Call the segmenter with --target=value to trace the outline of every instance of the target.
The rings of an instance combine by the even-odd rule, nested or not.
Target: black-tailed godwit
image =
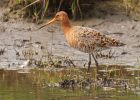
[[[92,56],[95,62],[97,68],[97,72],[98,74],[99,66],[98,62],[95,56],[95,52],[100,50],[103,49],[108,48],[113,46],[117,47],[118,46],[123,46],[124,44],[113,38],[109,37],[102,33],[94,29],[86,27],[80,26],[72,26],[70,23],[69,18],[66,12],[62,11],[56,13],[55,17],[46,24],[39,28],[41,28],[45,26],[54,22],[59,21],[61,25],[63,31],[67,41],[71,47],[75,48],[81,51],[89,54],[88,71],[90,70],[91,62],[91,56]]]

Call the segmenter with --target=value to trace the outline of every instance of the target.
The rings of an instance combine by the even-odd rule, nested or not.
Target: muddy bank
[[[62,31],[58,24],[51,25],[47,27],[37,31],[34,31],[34,29],[38,28],[39,25],[33,24],[34,23],[29,23],[20,19],[11,19],[7,22],[3,22],[1,17],[0,23],[0,49],[4,49],[4,53],[0,55],[0,67],[4,67],[2,68],[9,67],[18,67],[21,65],[30,58],[27,53],[25,56],[25,52],[30,51],[28,52],[33,51],[33,52],[38,54],[33,57],[36,59],[42,59],[42,56],[46,55],[42,49],[41,50],[42,47],[47,48],[44,50],[47,50],[52,54],[57,57],[68,57],[78,66],[82,66],[87,65],[88,57],[88,55],[86,54],[69,47],[66,41]],[[106,65],[115,64],[128,65],[137,66],[139,65],[140,45],[140,37],[139,33],[140,29],[139,21],[134,21],[123,15],[109,15],[104,18],[105,19],[94,18],[82,21],[71,22],[73,23],[71,24],[77,25],[81,25],[86,26],[97,29],[106,34],[114,37],[127,44],[126,46],[117,48],[111,48],[114,57],[110,59],[100,58],[98,59],[100,64],[108,64]],[[0,8],[0,16],[1,16],[5,9]],[[107,53],[111,50],[105,50],[107,51],[103,51],[103,54],[109,54]],[[94,62],[92,62],[93,64],[94,66]]]

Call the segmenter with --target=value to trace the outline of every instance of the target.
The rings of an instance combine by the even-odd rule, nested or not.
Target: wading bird
[[[86,27],[78,26],[72,26],[70,23],[67,13],[63,11],[61,11],[56,13],[55,17],[46,24],[45,24],[38,29],[40,29],[47,25],[57,21],[59,21],[61,25],[63,31],[67,41],[71,47],[75,48],[81,51],[89,54],[88,71],[90,70],[91,62],[91,56],[92,56],[95,62],[97,68],[97,72],[98,74],[99,66],[98,62],[95,56],[95,52],[99,51],[100,50],[114,46],[115,47],[119,46],[123,46],[124,44],[113,38],[109,37],[98,31],[94,29]]]

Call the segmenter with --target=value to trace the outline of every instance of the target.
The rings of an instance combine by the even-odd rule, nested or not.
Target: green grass
[[[62,10],[67,9],[72,13],[73,18],[76,18],[78,13],[79,13],[81,18],[82,18],[82,13],[80,5],[80,1],[78,0],[66,0],[68,1],[64,0],[16,0],[15,4],[13,4],[13,7],[20,5],[20,10],[19,12],[25,11],[25,16],[33,18],[36,20],[41,19],[41,20],[45,17],[55,13],[63,8],[64,7],[62,6],[67,6]],[[65,4],[66,2],[66,5]]]

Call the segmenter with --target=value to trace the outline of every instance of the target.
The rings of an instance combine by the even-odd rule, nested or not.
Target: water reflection
[[[139,100],[140,98],[139,94],[140,88],[139,90],[137,86],[137,91],[132,89],[131,90],[123,88],[120,89],[118,86],[114,87],[106,87],[102,85],[104,87],[98,86],[97,82],[94,82],[94,80],[89,80],[92,75],[94,78],[94,74],[88,75],[87,76],[85,72],[82,68],[80,71],[76,70],[72,71],[65,70],[59,71],[46,71],[35,69],[32,70],[28,73],[23,73],[16,70],[5,70],[1,69],[0,72],[0,100],[98,100],[115,100],[113,99],[119,100],[117,99],[126,100],[133,100],[131,99]],[[72,84],[73,86],[72,88],[67,85],[68,87],[65,88],[61,86],[64,82],[68,83],[69,79],[72,80],[72,79],[74,80],[69,82],[76,82]],[[132,79],[129,83],[135,83],[136,80]],[[83,81],[79,80],[82,79],[86,78],[88,77],[89,78]],[[114,72],[112,73],[116,73],[118,72]],[[117,80],[119,81],[118,77]],[[76,80],[78,81],[73,81]]]

